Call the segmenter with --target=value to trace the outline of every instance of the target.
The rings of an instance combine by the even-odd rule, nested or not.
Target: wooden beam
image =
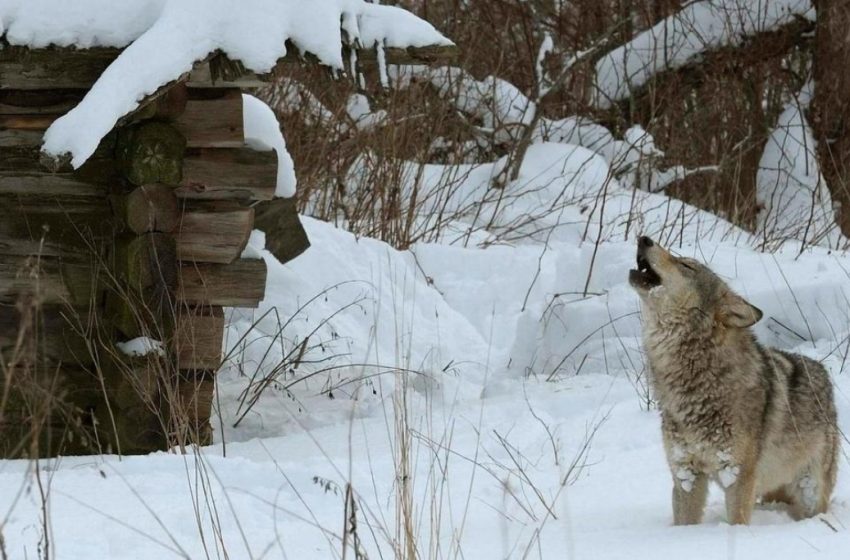
[[[206,200],[226,199],[271,200],[274,196],[277,178],[277,156],[275,151],[258,152],[248,148],[230,149],[204,149],[188,149],[183,162],[183,177],[176,191],[178,198]]]
[[[62,306],[49,306],[31,310],[21,309],[16,306],[7,306],[0,311],[0,360],[7,364],[16,357],[34,361],[48,368],[57,366],[61,363],[74,366],[82,364],[87,365],[93,363],[93,358],[89,349],[88,333],[83,330],[99,318],[93,317],[88,307],[77,308]],[[22,340],[18,340],[23,328],[25,334]],[[25,345],[17,350],[19,343]],[[23,352],[22,356],[14,356]]]
[[[3,170],[4,164],[0,162],[0,254],[17,255],[67,256],[71,254],[83,255],[101,249],[110,240],[113,230],[110,206],[106,196],[107,186],[82,180],[83,174],[53,174],[42,172],[19,172]]]
[[[118,277],[126,282],[128,287],[137,290],[155,287],[163,291],[172,291],[176,286],[177,276],[176,261],[176,247],[174,239],[170,235],[162,233],[149,233],[142,235],[129,237],[116,241],[115,262],[115,271]]]
[[[243,307],[256,308],[264,298],[267,278],[267,269],[264,259],[239,259],[228,265],[212,264],[193,264],[185,263],[180,267],[177,294],[178,300],[193,305],[203,304],[230,307]]]
[[[222,347],[224,336],[224,315],[221,307],[198,307],[196,308],[181,308],[178,314],[174,340],[174,350],[177,357],[178,368],[182,370],[216,370],[220,367],[222,358]]]
[[[271,201],[263,202],[256,206],[255,228],[266,232],[266,248],[282,263],[288,262],[300,255],[310,247],[310,243],[299,217],[295,198],[278,198]]]
[[[168,233],[174,231],[180,220],[180,208],[172,187],[160,184],[151,184],[136,188],[126,195],[115,197],[115,207],[120,221],[132,232],[139,235],[147,233],[158,232]]]
[[[174,292],[177,282],[176,246],[173,237],[164,233],[150,233],[139,236],[130,236],[116,241],[113,267],[113,276],[106,299],[106,318],[129,339],[142,336],[163,340],[170,334],[174,321]]]
[[[84,96],[84,92],[80,90],[28,90],[0,89],[0,115],[44,115],[57,116],[69,112]]]
[[[0,261],[0,304],[13,304],[25,299],[31,298],[40,304],[65,304],[82,306],[87,305],[95,293],[96,283],[95,272],[89,263],[63,263],[59,259],[10,256],[4,256]]]
[[[188,148],[241,148],[245,145],[243,123],[242,93],[238,88],[212,89],[189,88],[185,111],[175,120],[175,127],[186,139]]]
[[[212,204],[194,205],[185,208],[175,231],[177,246],[177,259],[185,263],[215,263],[228,264],[238,259],[248,242],[254,221],[254,209],[231,203],[221,202]]]
[[[89,89],[121,51],[113,48],[98,48],[80,49],[60,47],[51,47],[40,49],[31,49],[24,47],[5,45],[0,45],[0,90],[12,89]]]
[[[200,445],[209,445],[212,441],[212,429],[210,423],[215,387],[215,371],[192,371],[180,373],[171,407],[173,415],[178,421],[177,430],[182,433],[177,434],[178,441],[193,441]]]

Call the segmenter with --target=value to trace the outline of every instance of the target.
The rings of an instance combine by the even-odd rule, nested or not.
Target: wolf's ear
[[[751,326],[761,319],[763,315],[762,311],[750,304],[740,296],[732,292],[728,292],[724,295],[720,304],[719,313],[719,317],[720,322],[728,327],[745,328]]]

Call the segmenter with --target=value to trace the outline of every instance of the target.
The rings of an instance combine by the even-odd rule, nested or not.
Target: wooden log
[[[209,445],[212,441],[212,430],[210,422],[215,388],[214,371],[181,372],[175,394],[176,402],[172,404],[172,411],[179,421],[185,433],[181,435],[184,442],[188,441],[201,445]]]
[[[4,308],[0,313],[0,358],[6,364],[23,359],[28,359],[46,368],[54,368],[62,364],[66,366],[90,365],[95,361],[89,346],[89,341],[92,337],[86,327],[93,324],[100,318],[92,314],[88,307],[81,308],[50,306],[34,309],[22,309],[18,306]]]
[[[160,121],[147,121],[137,125],[123,128],[119,130],[116,147],[116,157],[121,171],[132,184],[141,186],[145,184],[160,183],[177,184],[181,181],[183,160],[186,143],[185,139],[174,127]]]
[[[105,186],[80,181],[74,174],[29,173],[18,175],[14,172],[0,171],[0,254],[13,255],[70,256],[84,257],[93,251],[100,252],[111,240],[113,223]]]
[[[189,88],[188,93],[189,98],[184,112],[175,120],[175,126],[186,139],[188,148],[240,148],[244,146],[242,95],[241,90],[231,88],[219,90],[215,89]]]
[[[163,233],[150,233],[117,240],[113,268],[115,277],[106,298],[106,315],[112,324],[129,339],[141,336],[164,340],[170,335],[174,321],[174,293],[177,275],[176,245],[173,237]]]
[[[417,65],[444,64],[450,62],[456,58],[458,53],[457,47],[453,45],[433,45],[429,46],[400,48],[396,47],[384,47],[384,54],[387,64],[400,65],[419,64]],[[368,65],[378,65],[378,55],[375,48],[357,49],[357,59],[359,64]],[[351,48],[346,46],[343,50],[343,60],[349,60]]]
[[[185,263],[199,262],[228,264],[236,260],[245,248],[250,237],[254,222],[254,208],[244,207],[232,203],[220,202],[218,203],[186,206],[175,232],[177,243],[177,259]]]
[[[222,347],[224,335],[224,315],[221,307],[211,307],[181,308],[178,314],[174,338],[174,351],[177,358],[177,368],[183,370],[216,370],[220,367],[222,358]]]
[[[114,159],[116,132],[111,132],[104,137],[91,157],[78,169],[74,170],[69,163],[60,162],[58,166],[41,152],[42,132],[36,131],[13,131],[0,131],[0,137],[7,133],[5,137],[9,142],[5,143],[0,138],[0,166],[0,174],[7,173],[15,174],[48,172],[64,175],[72,175],[79,180],[86,182],[94,182],[114,185],[117,174],[117,165]]]
[[[237,149],[196,149],[188,150],[183,162],[183,178],[175,192],[179,198],[209,200],[226,199],[271,200],[274,196],[277,178],[277,156],[274,151],[260,152],[245,148]]]
[[[185,81],[179,81],[165,88],[158,96],[151,96],[146,99],[146,103],[141,105],[133,114],[133,121],[140,121],[154,118],[171,120],[180,118],[186,110],[189,99],[189,91]],[[125,124],[123,121],[119,121],[119,125]]]
[[[122,409],[132,408],[143,404],[152,410],[158,409],[160,402],[160,382],[166,381],[171,376],[175,374],[175,369],[170,365],[168,356],[153,353],[143,356],[129,356],[122,353],[116,346],[108,350],[109,354],[108,358],[103,365],[103,369],[111,400],[117,408]]]
[[[92,172],[89,176],[82,171],[75,173],[48,173],[43,171],[10,169],[5,165],[9,162],[0,160],[0,196],[14,196],[24,201],[29,200],[31,206],[47,197],[52,201],[70,201],[75,199],[94,198],[105,198],[108,191],[106,184],[112,175],[113,168],[105,162],[98,162],[98,166],[86,168]]]
[[[43,135],[43,130],[12,129],[0,128],[0,148],[12,148],[41,146]]]
[[[4,129],[9,130],[40,131],[47,130],[57,116],[49,114],[22,114],[4,115],[0,114],[0,130]]]
[[[55,118],[70,111],[84,96],[85,91],[77,90],[6,90],[0,89],[0,115],[45,115]]]
[[[110,48],[98,48],[80,49],[55,47],[36,49],[7,45],[0,48],[0,90],[9,89],[89,89],[105,70],[120,53],[120,49]]]
[[[160,184],[152,184],[138,187],[126,195],[115,197],[115,206],[120,220],[132,233],[141,234],[155,232],[172,232],[177,226],[180,219],[180,209],[173,188]]]
[[[10,256],[3,256],[0,260],[0,304],[13,304],[25,299],[29,299],[40,305],[65,303],[71,305],[87,305],[97,291],[96,273],[90,264],[82,263],[63,263],[60,259]]]
[[[108,418],[99,419],[99,423],[107,434],[114,450],[120,449],[122,455],[135,454],[146,454],[154,451],[167,449],[168,443],[162,428],[163,419],[158,411],[153,411],[143,404],[134,407],[119,409],[114,412],[116,433],[111,433],[112,424]]]
[[[172,236],[162,233],[149,233],[144,235],[127,237],[116,242],[116,255],[115,270],[118,277],[126,282],[131,288],[138,289],[154,287],[159,287],[164,290],[173,290],[176,285],[177,272],[176,265],[176,246]]]
[[[263,202],[257,205],[256,210],[255,228],[266,232],[266,248],[282,263],[289,262],[304,252],[310,247],[310,242],[299,218],[295,198],[278,198],[271,201]]]
[[[183,264],[180,268],[177,295],[179,301],[192,305],[204,304],[228,307],[245,307],[256,308],[264,298],[267,275],[267,269],[264,259],[239,259],[228,265],[212,264]]]

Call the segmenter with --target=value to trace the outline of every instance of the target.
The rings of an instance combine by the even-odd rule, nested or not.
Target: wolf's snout
[[[654,243],[652,239],[646,236],[641,236],[638,240],[638,244],[639,248],[644,248],[642,249],[653,247]]]

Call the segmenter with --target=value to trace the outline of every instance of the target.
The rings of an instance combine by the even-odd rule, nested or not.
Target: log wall
[[[0,87],[0,356],[5,364],[0,379],[6,403],[0,401],[0,455],[43,455],[84,452],[141,452],[173,445],[208,442],[215,373],[221,366],[226,307],[257,307],[265,294],[266,262],[240,258],[254,226],[254,204],[274,198],[277,161],[275,152],[255,152],[245,146],[242,122],[242,93],[235,84],[205,82],[203,69],[166,88],[126,119],[105,139],[93,158],[77,171],[45,165],[39,153],[41,137],[52,122],[76,104],[110,59],[110,53],[69,54],[65,63],[52,51],[36,51],[25,57],[0,50],[0,67],[5,79]],[[164,342],[164,354],[130,358],[118,351],[115,343],[143,335]]]

